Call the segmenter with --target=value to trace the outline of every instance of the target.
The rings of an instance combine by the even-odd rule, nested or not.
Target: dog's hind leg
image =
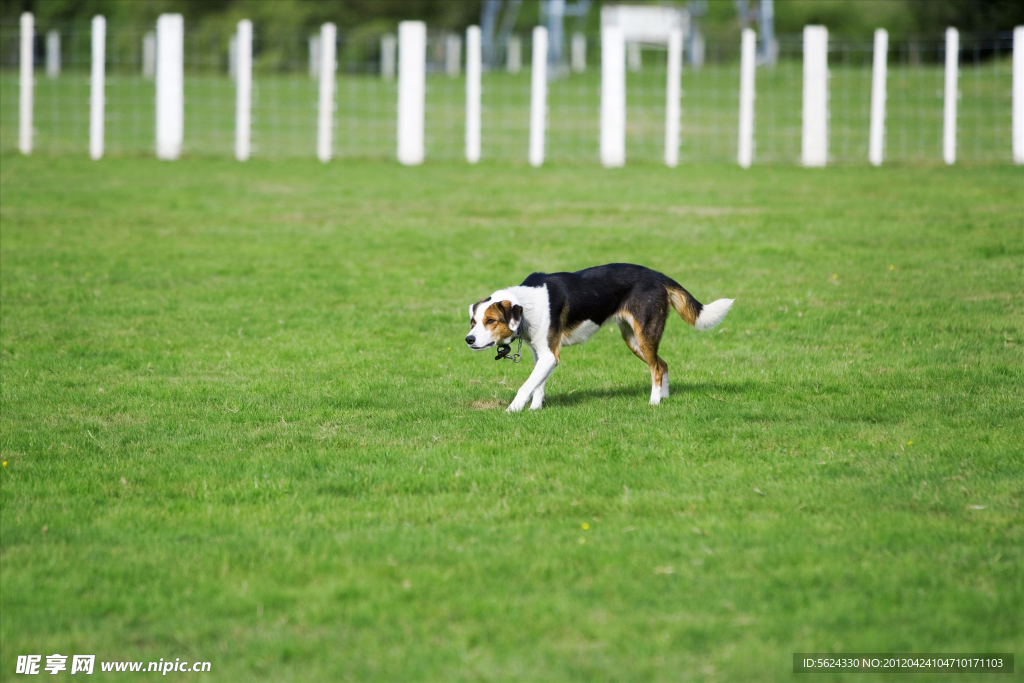
[[[654,361],[648,363],[650,369],[652,381],[652,387],[650,399],[650,405],[656,405],[660,404],[662,398],[668,396],[668,369],[667,364],[657,354],[657,343],[650,344],[644,349],[645,355],[650,354]]]
[[[658,356],[657,352],[661,334],[664,327],[664,315],[660,315],[660,324],[658,316],[648,322],[646,329],[640,326],[632,316],[620,320],[619,325],[622,336],[627,345],[636,356],[648,364],[652,379],[652,388],[650,400],[651,405],[658,405],[662,398],[669,396],[668,366],[666,362]]]
[[[635,337],[631,321],[626,319],[620,319],[619,324],[620,332],[624,341],[633,353],[642,361],[647,362],[642,353]]]

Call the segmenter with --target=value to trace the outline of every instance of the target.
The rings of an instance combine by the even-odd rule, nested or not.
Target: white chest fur
[[[523,316],[525,323],[524,336],[530,341],[546,345],[547,336],[550,323],[550,307],[547,287],[530,287],[516,286],[503,290],[512,294],[524,310]],[[501,298],[502,292],[496,292],[493,297]]]

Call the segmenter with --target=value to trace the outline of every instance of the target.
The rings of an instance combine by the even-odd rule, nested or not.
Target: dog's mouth
[[[491,347],[495,345],[495,342],[491,342],[483,346],[469,345],[469,347],[473,350],[483,350]]]

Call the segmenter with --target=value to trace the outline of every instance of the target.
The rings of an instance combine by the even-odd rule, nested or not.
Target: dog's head
[[[516,301],[506,298],[488,298],[468,306],[471,329],[465,340],[472,350],[482,350],[498,344],[509,344],[514,338],[522,322],[523,308]]]

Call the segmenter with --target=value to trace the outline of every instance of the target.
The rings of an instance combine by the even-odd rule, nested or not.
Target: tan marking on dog
[[[568,326],[569,310],[568,303],[565,303],[562,308],[557,327],[552,320],[548,332],[548,345],[557,362],[559,359],[562,342],[565,337],[565,331]]]
[[[666,287],[670,303],[677,312],[689,325],[694,326],[699,315],[700,311],[694,307],[695,299],[684,290]]]
[[[488,306],[481,315],[484,327],[487,328],[495,339],[504,339],[513,335],[513,331],[509,328],[509,322],[511,317],[512,305],[510,301],[505,300],[493,303]]]

